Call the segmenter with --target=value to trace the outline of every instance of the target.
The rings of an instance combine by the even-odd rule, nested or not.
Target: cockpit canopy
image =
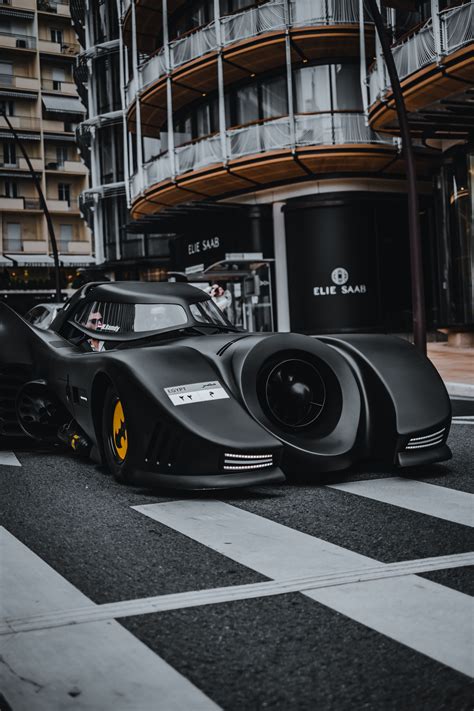
[[[199,289],[187,284],[127,282],[112,282],[87,284],[76,292],[65,305],[51,325],[51,329],[76,345],[92,339],[106,344],[107,349],[114,348],[123,344],[179,331],[183,333],[191,328],[205,333],[220,331],[239,331],[227,319],[208,295]]]
[[[124,335],[139,334],[179,328],[188,324],[190,319],[185,307],[181,304],[165,303],[126,303],[103,301],[88,301],[74,313],[73,321],[84,328],[112,336],[116,334],[118,339]],[[215,325],[219,327],[231,326],[215,304],[206,297],[206,299],[189,304],[189,310],[193,320],[199,323]]]

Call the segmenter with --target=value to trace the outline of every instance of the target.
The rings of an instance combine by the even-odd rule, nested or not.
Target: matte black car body
[[[443,383],[434,367],[407,342],[393,337],[374,335],[327,336],[318,338],[288,333],[248,333],[197,322],[189,306],[209,299],[205,293],[186,284],[124,282],[86,285],[69,300],[48,331],[37,329],[0,303],[0,437],[27,433],[40,439],[54,436],[59,425],[72,419],[91,444],[91,459],[106,463],[107,423],[104,417],[112,391],[123,405],[128,440],[126,481],[151,480],[162,486],[192,488],[222,488],[283,480],[283,473],[290,477],[340,470],[362,460],[375,460],[401,467],[444,461],[452,456],[446,444],[451,418],[450,401]],[[187,322],[171,329],[130,334],[102,331],[100,336],[111,349],[100,352],[82,352],[74,336],[97,337],[97,333],[78,325],[73,316],[86,304],[99,301],[110,303],[149,304],[179,304],[186,310]],[[198,394],[205,391],[207,399],[199,400]],[[189,400],[176,402],[180,394]],[[221,399],[211,399],[219,390]]]

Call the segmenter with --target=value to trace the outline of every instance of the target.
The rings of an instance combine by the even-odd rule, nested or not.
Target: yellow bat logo
[[[118,400],[115,405],[113,416],[113,433],[115,449],[118,456],[122,461],[125,459],[128,447],[128,440],[127,431],[125,423],[125,419],[121,402]]]

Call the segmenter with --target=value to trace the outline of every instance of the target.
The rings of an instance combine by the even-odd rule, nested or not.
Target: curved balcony
[[[394,59],[401,82],[408,111],[415,111],[460,90],[469,84],[474,85],[474,5],[473,2],[439,13],[439,33],[435,28],[432,18],[423,27],[392,48]],[[383,130],[396,119],[396,115],[390,83],[385,64],[380,72],[375,65],[369,76],[370,96],[371,100],[370,121],[374,130]]]
[[[120,197],[125,195],[125,183],[121,181],[96,186],[82,191],[79,196],[79,209],[81,213],[87,220],[89,222],[91,218],[91,211],[93,211],[102,199]]]
[[[146,54],[151,54],[154,50],[156,46],[156,32],[149,32],[147,28],[156,28],[157,26],[161,29],[162,20],[161,5],[161,0],[135,0],[137,23],[137,43],[139,51]],[[130,47],[132,42],[131,27],[131,7],[133,0],[123,0],[123,11],[122,15],[123,27],[123,38],[126,45]],[[170,14],[185,4],[186,0],[168,0],[168,11]]]
[[[225,63],[225,85],[259,73],[284,66],[286,61],[285,46],[286,29],[284,0],[273,0],[265,4],[221,18],[221,38]],[[359,56],[359,0],[290,0],[289,30],[295,61],[308,61],[324,57],[347,56]],[[170,71],[173,81],[173,111],[195,100],[198,93],[205,94],[216,88],[218,44],[215,21],[210,24],[170,43]],[[135,106],[133,102],[138,91],[140,98],[144,135],[154,136],[166,119],[166,82],[167,70],[164,47],[141,66],[138,77],[133,77],[126,90],[129,124],[132,130],[135,122]]]
[[[296,180],[331,174],[356,174],[379,173],[387,169],[392,172],[402,173],[396,145],[393,139],[380,136],[367,127],[363,114],[345,113],[298,114],[293,122],[288,116],[226,131],[224,141],[219,133],[176,148],[173,156],[165,153],[148,162],[130,179],[130,192],[133,204],[131,213],[135,217],[158,212],[166,207],[194,200],[225,197],[235,193],[253,191]],[[171,168],[174,161],[174,176]]]

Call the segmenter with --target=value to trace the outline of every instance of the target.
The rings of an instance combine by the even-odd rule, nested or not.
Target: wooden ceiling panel
[[[174,184],[169,180],[156,185],[149,189],[146,194],[135,201],[132,208],[132,214],[135,219],[141,215],[158,213],[166,206],[179,205],[191,201],[226,197],[246,191],[252,191],[277,185],[313,177],[304,170],[301,163],[314,175],[322,176],[335,173],[350,174],[359,174],[376,173],[382,175],[392,173],[399,175],[403,172],[403,166],[395,148],[380,146],[367,145],[363,146],[307,147],[298,151],[296,161],[290,150],[276,153],[263,153],[230,162],[228,168],[220,164],[203,170],[180,176]],[[421,156],[421,163],[429,167],[431,158]]]
[[[432,63],[402,81],[402,88],[408,111],[414,113],[423,109],[460,91],[463,87],[474,86],[474,42],[445,58],[442,66]],[[387,130],[397,119],[392,93],[385,97],[384,103],[377,101],[371,108],[369,114],[370,124],[374,130]],[[394,134],[399,129],[394,129]]]

